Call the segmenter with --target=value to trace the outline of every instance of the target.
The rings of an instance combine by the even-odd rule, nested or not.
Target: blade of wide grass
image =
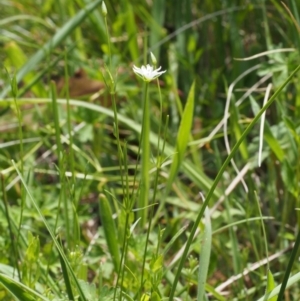
[[[292,250],[292,251],[287,267],[285,271],[284,277],[280,288],[278,296],[277,301],[281,301],[284,300],[284,296],[285,288],[287,287],[289,279],[289,276],[291,272],[293,264],[295,260],[298,253],[299,248],[300,244],[300,232],[298,229],[298,232],[294,246]]]
[[[203,237],[203,242],[201,248],[199,264],[198,273],[198,288],[197,299],[198,301],[202,301],[204,299],[205,293],[205,286],[207,278],[208,271],[210,260],[211,249],[212,243],[212,228],[209,209],[208,210],[208,206],[205,211],[205,227]]]
[[[75,300],[70,279],[68,273],[68,269],[63,258],[62,257],[60,253],[59,252],[59,256],[62,272],[65,284],[66,290],[69,300]]]
[[[73,270],[70,265],[64,252],[61,247],[59,242],[56,238],[53,232],[48,223],[44,217],[30,191],[18,168],[14,162],[13,160],[12,163],[17,172],[26,191],[28,196],[38,213],[42,221],[49,233],[55,245],[71,276],[73,282],[77,289],[79,294],[82,299],[82,301],[88,301],[85,297]],[[66,277],[69,277],[67,273]]]
[[[34,301],[36,300],[49,301],[49,299],[38,293],[30,288],[10,277],[1,273],[0,274],[0,281],[1,285],[15,297],[19,300],[26,301]]]
[[[112,259],[115,269],[116,272],[118,272],[120,263],[120,256],[118,242],[118,238],[114,220],[113,221],[110,205],[105,195],[101,194],[100,196],[99,205],[99,212],[107,244],[109,251],[111,255]]]
[[[103,1],[101,0],[96,0],[88,5],[77,13],[74,17],[67,22],[47,43],[36,52],[18,72],[16,76],[17,83],[19,83],[23,78],[25,76],[30,72],[35,69],[38,64],[42,61],[47,59],[47,57],[52,50],[65,40],[65,39],[77,26],[83,22],[83,21],[88,15],[91,12]],[[10,87],[6,86],[0,94],[0,98],[5,97],[9,91]]]
[[[168,181],[166,185],[166,193],[167,195],[175,178],[179,170],[180,166],[183,161],[187,146],[189,141],[190,135],[191,130],[193,122],[194,105],[195,91],[195,81],[191,86],[186,105],[183,112],[177,137],[176,147],[175,152],[169,174]]]

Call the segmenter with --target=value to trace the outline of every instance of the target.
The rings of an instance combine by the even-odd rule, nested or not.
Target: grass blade
[[[204,300],[205,291],[205,287],[208,271],[210,260],[211,249],[212,243],[212,229],[209,208],[208,210],[208,206],[205,211],[205,227],[204,231],[202,247],[201,248],[199,265],[198,276],[198,287],[197,300],[200,301]]]
[[[105,195],[101,194],[100,196],[99,207],[99,212],[104,232],[108,248],[112,258],[115,269],[118,272],[119,267],[120,263],[120,259],[119,248],[118,244],[117,233],[110,206],[108,201]]]
[[[40,294],[28,287],[10,277],[3,274],[0,274],[0,281],[1,285],[7,289],[11,294],[20,300],[25,301],[34,301],[38,299],[44,301],[49,301],[49,299]]]
[[[192,125],[194,109],[195,85],[195,81],[191,86],[186,105],[183,113],[177,137],[176,148],[172,164],[170,169],[168,181],[166,187],[166,194],[168,193],[180,167],[183,160],[186,149],[189,141],[190,133]]]

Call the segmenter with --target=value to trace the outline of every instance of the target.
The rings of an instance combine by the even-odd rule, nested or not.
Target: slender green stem
[[[18,132],[20,143],[20,171],[23,176],[24,176],[23,172],[24,168],[24,156],[23,139],[23,135],[22,122],[23,124],[22,115],[17,101],[18,89],[16,75],[14,75],[11,81],[11,88],[14,100],[15,107],[18,121]],[[23,219],[23,215],[26,197],[26,193],[22,185],[21,187],[21,193],[20,191],[21,199],[21,208],[17,237],[16,242],[16,246],[18,246],[19,242],[21,228]],[[18,273],[20,278],[20,273],[18,268]]]
[[[109,35],[109,33],[107,21],[107,17],[106,16],[104,17],[105,25],[107,40],[108,50],[109,64],[109,68],[111,72],[112,70],[112,66],[111,51],[111,45]]]
[[[149,190],[150,186],[149,173],[149,169],[150,163],[149,165],[150,155],[150,138],[149,140],[150,132],[150,109],[149,102],[148,89],[149,83],[145,81],[144,86],[144,92],[143,111],[142,134],[140,143],[142,152],[141,181],[141,186],[140,195],[138,203],[138,208],[143,209],[138,211],[139,215],[141,219],[141,224],[142,228],[145,226],[147,217],[148,209],[147,207],[149,202]]]
[[[5,187],[4,176],[0,173],[1,184],[3,200],[8,227],[9,233],[10,234],[12,253],[15,261],[15,265],[14,265],[16,268],[19,280],[21,281],[21,275],[19,265],[18,263],[19,259],[19,255],[18,251],[17,244],[14,238],[12,226],[11,222],[11,218],[9,213],[9,209]]]
[[[295,75],[300,69],[300,64],[291,74],[287,79],[277,90],[269,100],[262,108],[254,118],[253,120],[245,130],[242,134],[240,138],[233,147],[231,152],[223,164],[216,177],[210,189],[198,215],[192,228],[179,264],[170,293],[169,297],[169,301],[173,301],[176,289],[177,284],[187,256],[190,247],[193,240],[194,235],[203,216],[205,209],[209,203],[210,199],[211,199],[216,188],[226,168],[237,151],[239,147],[246,137],[250,132],[261,116],[274,101],[287,84],[290,82]]]
[[[75,183],[75,164],[74,160],[73,141],[72,128],[71,119],[71,115],[69,86],[69,76],[68,72],[67,55],[67,50],[65,50],[65,86],[67,106],[67,122],[69,138],[70,143],[69,144],[69,150],[70,156],[68,156],[72,174],[72,184],[74,187]]]
[[[56,137],[57,153],[58,166],[60,177],[61,186],[60,195],[60,199],[63,198],[64,210],[64,217],[66,228],[66,233],[68,246],[70,249],[71,243],[71,235],[69,219],[70,214],[69,207],[66,195],[65,178],[64,158],[60,136],[59,114],[57,102],[56,87],[54,82],[51,82],[52,106],[54,118],[55,136]]]
[[[284,276],[280,289],[277,299],[277,301],[285,300],[284,299],[284,292],[289,279],[289,276],[299,248],[300,244],[300,231],[298,231],[298,232],[294,246],[288,263]]]
[[[162,100],[160,87],[158,78],[157,81],[157,85],[159,93],[160,107],[160,118],[159,123],[158,138],[157,149],[158,155],[157,153],[156,171],[154,189],[151,206],[150,213],[150,217],[149,224],[147,228],[146,240],[144,252],[142,268],[141,283],[141,288],[142,290],[144,274],[147,250],[149,237],[150,235],[151,226],[154,214],[154,205],[156,197],[158,184],[160,168],[161,168],[161,159],[160,144],[160,140],[162,124]]]

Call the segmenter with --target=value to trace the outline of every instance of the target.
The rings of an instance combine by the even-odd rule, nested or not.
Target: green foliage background
[[[0,300],[163,300],[173,295],[184,300],[276,300],[273,294],[263,297],[291,274],[285,299],[298,300],[300,296],[297,254],[300,219],[300,185],[300,102],[298,69],[300,38],[299,3],[294,0],[286,1],[286,7],[277,1],[119,0],[106,1],[109,44],[100,0],[28,0],[10,1],[2,0],[0,14],[0,171],[1,175],[0,210]],[[139,210],[140,152],[141,130],[143,123],[143,83],[133,74],[132,67],[150,62],[149,51],[154,53],[160,66],[167,71],[157,82],[149,83],[150,117],[150,187],[146,226],[138,222]],[[77,86],[68,78],[76,78],[79,70],[85,70],[84,88],[97,81],[100,91],[69,98],[64,90],[57,94],[55,87],[61,79],[70,84],[70,94]],[[277,93],[265,116],[261,167],[258,163],[260,123],[251,124],[262,107],[268,84],[271,90],[268,98]],[[183,268],[179,263],[183,249],[208,193],[213,193],[190,247]],[[241,144],[233,155],[234,163],[244,174],[246,190],[232,164],[227,166],[216,188],[210,191],[214,181],[229,153],[226,136],[232,149],[237,142]],[[118,123],[114,117],[108,69],[115,81]],[[283,292],[278,286],[273,292],[281,300]],[[253,127],[247,137],[243,134],[249,125]],[[226,122],[224,118],[227,109],[230,116]],[[201,261],[209,264],[201,269]]]

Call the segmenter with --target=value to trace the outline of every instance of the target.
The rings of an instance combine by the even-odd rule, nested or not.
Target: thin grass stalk
[[[104,19],[106,34],[108,49],[109,64],[109,68],[111,72],[112,71],[112,67],[111,52],[111,48],[110,37],[108,28],[107,19],[107,9],[105,3],[105,1],[103,1],[102,4],[102,14],[104,18]]]
[[[284,295],[285,289],[287,285],[293,264],[296,258],[300,244],[300,231],[298,231],[298,232],[294,246],[288,263],[280,289],[277,299],[277,301],[281,301],[284,300]]]
[[[67,123],[69,138],[70,143],[69,144],[69,149],[70,155],[68,156],[72,174],[72,186],[76,185],[75,184],[75,164],[74,160],[73,141],[72,129],[71,120],[71,113],[70,102],[69,83],[69,79],[68,66],[67,62],[68,62],[67,54],[67,50],[65,50],[65,85],[67,108]]]
[[[17,101],[18,89],[16,76],[15,73],[13,77],[11,80],[11,89],[14,101],[17,116],[18,122],[18,132],[20,144],[20,170],[22,175],[23,175],[24,165],[24,154],[23,139],[23,135],[22,122],[23,124],[22,115]],[[21,185],[21,205],[20,216],[17,234],[16,242],[16,246],[18,246],[20,237],[20,233],[22,225],[23,219],[23,215],[26,197],[26,195],[25,191]],[[21,275],[19,269],[17,268],[19,279],[20,279]]]
[[[145,226],[148,213],[147,207],[149,202],[149,192],[150,186],[149,169],[150,163],[149,165],[150,155],[150,141],[149,137],[150,133],[150,108],[148,90],[149,83],[144,81],[144,87],[143,114],[142,129],[142,133],[140,141],[142,153],[141,172],[141,187],[140,194],[137,205],[140,210],[138,211],[138,215],[141,219],[141,229]]]
[[[125,233],[123,241],[121,258],[120,261],[119,271],[118,272],[116,284],[114,291],[114,299],[112,300],[116,300],[116,296],[119,280],[121,283],[120,288],[122,288],[123,287],[125,271],[125,265],[127,256],[128,244],[128,239],[127,235],[129,231],[128,232],[129,226],[129,221],[130,215],[126,213],[126,216],[124,229]],[[121,298],[121,294],[120,292],[119,301],[123,300]],[[121,282],[120,280],[121,278]]]
[[[230,244],[232,253],[232,257],[233,269],[235,275],[241,272],[241,259],[238,247],[238,243],[235,231],[234,232],[234,227],[230,227],[229,230]],[[224,202],[227,219],[229,224],[232,224],[232,218],[230,210],[231,209],[229,197],[225,194],[225,202]],[[217,169],[221,170],[220,169],[222,165],[221,160],[220,161],[221,156],[218,148],[217,147],[216,141],[214,141],[213,148],[216,155],[215,157],[216,159]],[[238,290],[242,291],[242,282],[238,280]],[[223,191],[227,190],[225,189],[223,181],[221,181],[221,187]],[[235,286],[232,291],[236,290]]]
[[[153,213],[151,216],[151,222],[149,226],[151,229],[152,232],[153,228],[153,227],[156,223],[159,218],[161,210],[163,209],[163,207],[159,205],[159,208],[158,206],[155,216]],[[165,128],[163,138],[163,143],[161,153],[162,156],[164,153],[164,151],[167,139],[167,133],[169,121],[169,115],[167,115],[166,118]],[[161,168],[161,164],[163,163],[161,159],[161,157],[158,158],[159,162],[157,163],[157,167]]]
[[[19,260],[19,255],[17,245],[18,239],[17,242],[14,238],[10,215],[9,213],[9,209],[5,187],[4,177],[0,172],[1,184],[2,190],[3,200],[5,211],[5,216],[7,221],[9,234],[10,235],[12,254],[14,256],[12,256],[15,261],[15,263],[14,267],[16,268],[18,276],[19,281],[21,281],[22,280],[19,266],[18,262]],[[20,232],[19,227],[17,228],[18,232],[18,237]]]
[[[64,217],[66,228],[66,236],[68,247],[70,247],[71,242],[69,216],[69,208],[65,192],[64,178],[65,172],[61,171],[65,171],[63,165],[64,159],[60,135],[59,115],[57,102],[56,89],[55,83],[52,80],[51,85],[52,108],[53,111],[54,123],[56,142],[57,148],[57,152],[58,168],[60,176],[61,186],[60,199],[62,196],[63,200],[64,210]]]
[[[150,236],[150,232],[152,228],[151,226],[154,215],[154,205],[156,197],[158,184],[159,176],[161,165],[161,156],[162,152],[160,152],[160,137],[161,135],[162,117],[163,112],[162,107],[162,98],[160,86],[158,77],[156,80],[159,95],[160,111],[159,127],[158,131],[157,154],[156,171],[154,183],[154,190],[151,205],[150,213],[149,217],[150,217],[147,229],[146,240],[144,252],[142,268],[141,281],[141,290],[143,286],[143,280],[145,267],[147,250],[149,237]],[[151,52],[152,63],[153,61],[154,69],[156,69],[157,68],[156,63],[156,59]],[[163,146],[164,148],[164,143]]]
[[[157,170],[155,175],[154,184],[154,188],[152,200],[151,205],[150,203],[151,207],[149,217],[149,222],[147,228],[146,239],[144,251],[142,267],[141,280],[141,291],[143,287],[144,275],[147,251],[148,244],[149,240],[150,233],[152,221],[154,214],[154,208],[157,191],[159,176],[159,174],[161,166],[157,166]]]
[[[125,168],[126,186],[125,206],[126,207],[121,209],[125,210],[126,214],[124,232],[123,240],[122,245],[122,251],[118,269],[117,273],[117,277],[116,284],[114,290],[114,300],[116,300],[116,296],[119,282],[121,282],[120,288],[122,288],[124,283],[125,270],[127,255],[128,245],[128,241],[129,225],[130,215],[132,210],[133,202],[129,202],[129,183],[128,174],[127,153],[127,147],[125,143],[124,152],[124,164]],[[121,294],[120,292],[119,300],[121,301]]]
[[[300,64],[285,81],[276,91],[269,100],[262,108],[254,118],[242,134],[240,139],[236,143],[232,149],[231,153],[227,157],[217,175],[209,191],[201,209],[197,216],[197,217],[192,228],[183,253],[177,269],[173,285],[172,285],[169,297],[169,301],[173,301],[176,289],[177,284],[179,280],[180,275],[186,261],[186,258],[194,236],[205,210],[219,182],[229,163],[237,151],[238,151],[239,147],[246,137],[250,132],[261,116],[273,103],[279,94],[292,79],[297,73],[300,69]],[[299,239],[299,245],[300,243],[300,231],[298,235]]]
[[[272,42],[271,38],[269,25],[268,20],[266,8],[265,2],[267,1],[265,0],[263,0],[261,4],[262,13],[263,17],[264,28],[265,32],[266,43],[266,47],[269,51],[272,47]]]

